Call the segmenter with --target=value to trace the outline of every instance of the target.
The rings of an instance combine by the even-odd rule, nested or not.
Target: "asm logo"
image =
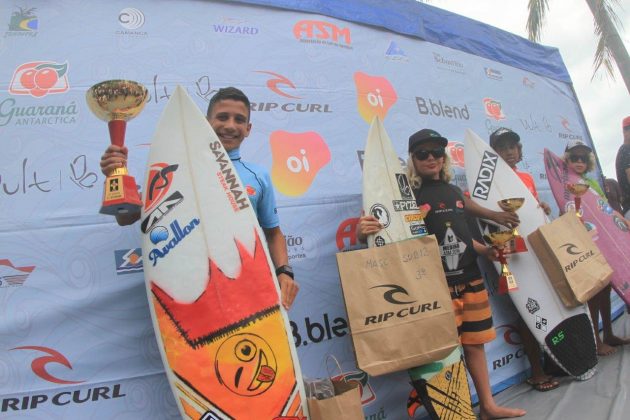
[[[33,372],[39,377],[49,382],[57,384],[80,384],[86,381],[72,381],[61,379],[49,373],[46,366],[51,363],[58,363],[72,370],[72,366],[66,357],[57,351],[51,348],[39,346],[23,346],[10,349],[13,350],[33,350],[47,354],[45,356],[37,357],[32,361],[31,366]]]
[[[301,97],[292,95],[287,93],[280,89],[279,85],[282,86],[282,85],[287,86],[292,89],[296,89],[296,87],[291,80],[282,75],[269,71],[254,71],[257,73],[267,74],[273,77],[266,82],[268,88],[277,94],[284,97],[295,99],[301,99]]]

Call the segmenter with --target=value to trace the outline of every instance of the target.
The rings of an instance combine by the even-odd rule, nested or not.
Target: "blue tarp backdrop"
[[[121,78],[142,82],[151,94],[144,111],[126,127],[130,172],[142,186],[148,148],[159,116],[177,84],[184,86],[203,111],[216,88],[234,85],[245,91],[252,101],[252,133],[242,146],[243,158],[269,168],[276,191],[282,227],[301,291],[289,315],[304,375],[311,377],[327,376],[325,357],[331,353],[340,361],[344,376],[359,382],[366,419],[404,419],[410,387],[405,373],[370,377],[356,368],[334,253],[359,247],[353,232],[361,207],[361,171],[364,144],[371,119],[379,114],[401,158],[405,158],[408,135],[427,126],[448,137],[456,184],[465,187],[462,138],[467,127],[486,138],[496,127],[509,126],[522,136],[525,158],[521,168],[533,173],[543,200],[553,204],[542,162],[543,147],[561,154],[568,139],[579,138],[591,143],[568,73],[557,50],[537,45],[495,28],[413,1],[209,1],[193,0],[79,1],[11,0],[0,8],[0,84],[0,418],[172,419],[178,416],[157,347],[146,300],[138,226],[121,228],[109,217],[99,215],[103,180],[98,161],[109,142],[106,125],[91,114],[85,103],[85,90],[99,81]],[[515,327],[516,315],[508,296],[491,296],[497,339],[486,347],[491,381],[496,391],[522,380],[528,366]],[[491,293],[496,290],[496,273],[484,273]]]

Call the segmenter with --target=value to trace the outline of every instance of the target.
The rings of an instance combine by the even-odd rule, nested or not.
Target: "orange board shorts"
[[[491,342],[497,336],[493,325],[491,309],[487,292],[482,278],[459,285],[449,287],[461,344],[483,344]]]

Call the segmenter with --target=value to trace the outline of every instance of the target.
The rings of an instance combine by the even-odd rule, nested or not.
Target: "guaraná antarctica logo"
[[[389,110],[397,100],[397,94],[390,82],[386,78],[378,76],[373,76],[360,72],[355,72],[354,79],[357,92],[357,104],[358,112],[365,121],[370,124],[376,115],[383,121]]]
[[[308,190],[317,174],[330,160],[331,156],[329,148],[322,137],[317,132],[292,133],[280,130],[272,133],[270,137],[270,143],[273,161],[271,173],[272,181],[277,190],[286,196],[297,197],[303,195]]]
[[[9,86],[9,93],[15,95],[29,95],[36,98],[40,98],[50,94],[57,94],[66,92],[69,88],[69,84],[67,76],[68,68],[68,62],[60,63],[49,61],[35,61],[22,64],[15,70]]]

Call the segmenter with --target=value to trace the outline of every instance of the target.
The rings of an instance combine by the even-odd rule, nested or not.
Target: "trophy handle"
[[[109,133],[110,135],[110,140],[111,144],[119,147],[123,147],[124,143],[126,128],[126,120],[112,120],[108,122]]]

